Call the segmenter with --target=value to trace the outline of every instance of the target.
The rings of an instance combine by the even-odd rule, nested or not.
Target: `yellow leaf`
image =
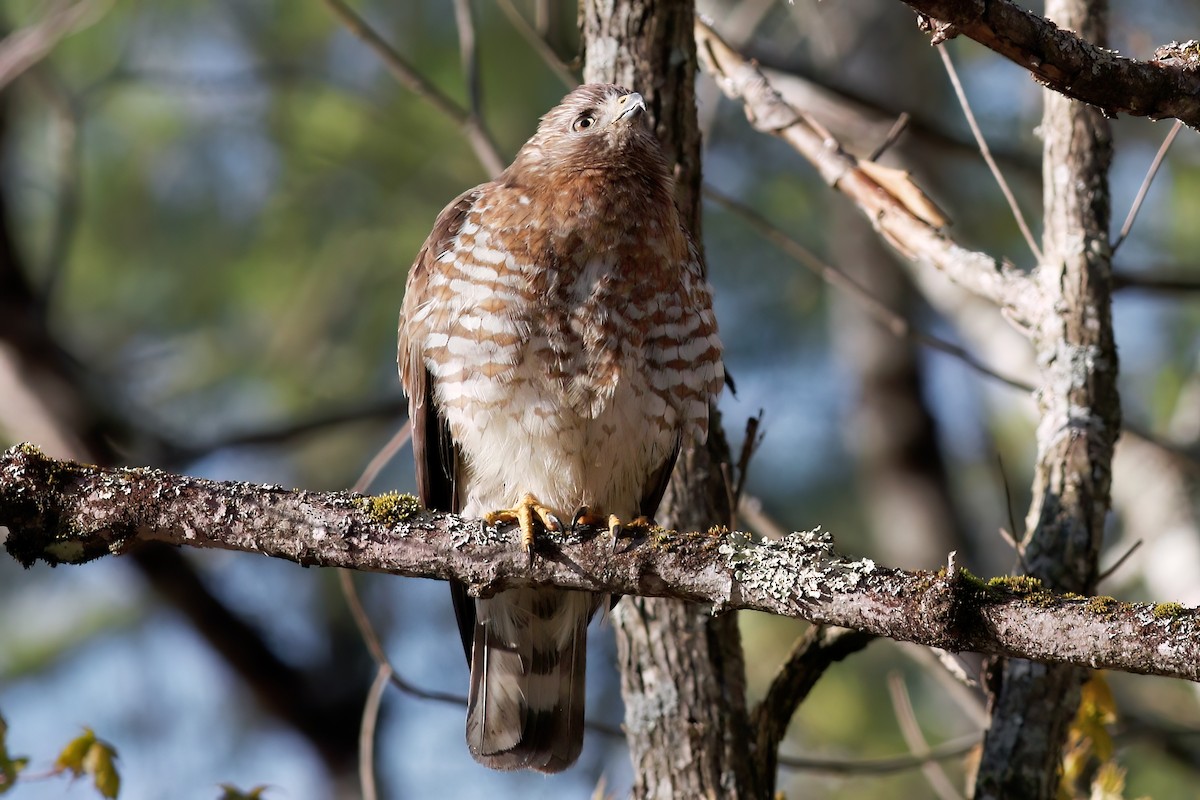
[[[119,774],[115,766],[116,752],[112,746],[105,742],[96,739],[90,747],[83,760],[85,772],[93,777],[94,786],[103,797],[114,800],[119,792],[120,780]]]
[[[60,753],[54,764],[54,772],[70,771],[76,778],[84,773],[83,761],[89,750],[96,741],[95,733],[89,728],[85,727],[82,734],[69,742]]]

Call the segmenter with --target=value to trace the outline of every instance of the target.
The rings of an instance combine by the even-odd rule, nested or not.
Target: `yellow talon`
[[[484,515],[485,522],[493,526],[502,523],[518,523],[521,534],[521,544],[532,562],[536,531],[538,523],[547,531],[561,531],[561,523],[552,510],[544,505],[530,493],[524,493],[516,507],[495,511]]]

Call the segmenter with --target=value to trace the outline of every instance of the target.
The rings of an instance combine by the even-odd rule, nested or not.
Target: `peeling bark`
[[[1121,113],[1155,119],[1176,118],[1195,129],[1200,129],[1200,49],[1195,42],[1171,43],[1157,49],[1152,60],[1142,61],[1126,58],[1104,47],[1104,40],[1093,36],[1047,5],[1046,18],[1006,0],[904,0],[934,31],[934,44],[962,34],[988,47],[1031,73],[1036,80],[1057,93],[1095,106],[1111,116]]]

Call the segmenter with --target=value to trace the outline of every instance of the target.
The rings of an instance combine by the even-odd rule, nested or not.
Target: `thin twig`
[[[941,800],[963,800],[961,794],[952,784],[939,763],[930,759],[931,750],[921,731],[913,710],[909,696],[902,677],[899,673],[894,672],[888,675],[888,686],[896,718],[906,743],[915,758],[921,759],[921,769],[930,785]]]
[[[83,0],[73,5],[63,0],[52,5],[41,19],[10,34],[0,41],[0,90],[6,86],[45,57],[62,39],[95,23],[108,11],[112,4],[110,0]]]
[[[359,479],[356,483],[353,490],[364,494],[382,469],[409,440],[412,433],[411,420],[408,420],[376,454],[367,465]]]
[[[775,674],[765,696],[752,712],[752,728],[755,732],[757,760],[760,774],[773,775],[778,761],[778,750],[792,716],[826,670],[833,664],[864,648],[874,640],[874,636],[855,630],[814,624],[797,640],[784,663]]]
[[[1043,260],[1043,255],[1008,184],[993,157],[974,115],[946,46],[942,44],[937,47],[940,56],[981,154],[998,184],[1010,208],[1018,226],[1030,249],[1039,263]]]
[[[906,319],[875,297],[863,286],[840,270],[822,261],[799,242],[754,210],[706,184],[703,190],[705,196],[738,215],[760,234],[778,247],[787,255],[832,285],[847,292],[861,303],[873,318],[896,336],[909,339],[958,359],[976,371],[1025,392],[1033,392],[1033,387],[1027,383],[1002,374],[985,365],[963,348],[929,334],[914,329]]]
[[[1005,504],[1011,530],[999,529],[1000,536],[1012,547],[1021,570],[1022,574],[1030,574],[1030,569],[1024,558],[1023,546],[1018,538],[1016,533],[1017,529],[1010,486],[1000,453],[998,451],[996,455],[998,469],[1005,497]]]
[[[751,529],[760,536],[767,539],[780,540],[789,533],[765,511],[762,500],[755,496],[743,494],[739,506],[739,517],[744,520]]]
[[[983,729],[989,724],[990,717],[986,709],[983,694],[980,688],[977,664],[968,664],[962,653],[952,653],[943,649],[909,645],[900,646],[901,652],[932,675],[942,688],[945,695],[951,699],[971,722]]]
[[[1099,574],[1096,583],[1098,584],[1110,577],[1144,544],[1143,540],[1138,539],[1108,568]]]
[[[897,118],[887,133],[884,139],[865,160],[873,162],[877,160],[891,147],[892,147],[907,127],[911,117],[908,112],[902,112]]]
[[[780,755],[778,761],[781,767],[797,770],[849,775],[880,775],[904,771],[919,767],[929,762],[947,760],[965,755],[981,742],[981,734],[969,734],[945,742],[928,750],[928,754],[921,758],[911,754],[900,756],[872,759],[833,759]]]
[[[57,135],[56,149],[57,173],[54,215],[46,258],[42,268],[39,301],[44,304],[51,302],[74,241],[79,219],[82,152],[79,139],[81,120],[78,103],[48,64],[43,63],[34,67],[28,74],[31,83],[43,96],[53,113]]]
[[[467,94],[469,115],[477,124],[482,118],[482,100],[479,70],[478,44],[476,36],[471,0],[454,0],[455,16],[463,71]]]
[[[739,507],[741,498],[744,490],[750,462],[762,443],[764,436],[760,431],[764,412],[761,408],[757,415],[747,419],[745,429],[745,435],[736,468],[736,481],[732,499],[732,506],[735,510]]]
[[[1124,290],[1130,290],[1169,294],[1186,294],[1200,292],[1200,281],[1195,278],[1182,275],[1175,276],[1133,273],[1126,271],[1120,271],[1113,274],[1113,289],[1117,291]]]
[[[546,40],[524,17],[510,0],[499,0],[498,5],[518,32],[558,78],[569,91],[579,85],[579,79],[561,59]]]
[[[1142,206],[1151,184],[1172,144],[1183,126],[1182,121],[1176,120],[1161,144],[1146,174],[1124,222],[1117,238],[1111,247],[1113,255],[1127,237]]]
[[[497,146],[480,120],[474,119],[471,114],[439,90],[416,70],[367,23],[342,0],[324,0],[325,4],[347,30],[366,44],[382,61],[398,82],[462,128],[477,158],[491,177],[498,175],[504,168],[505,164]]]
[[[375,779],[374,760],[376,726],[384,690],[389,683],[393,675],[391,666],[387,662],[379,664],[377,674],[369,690],[360,726],[359,743],[359,776],[363,800],[374,800],[378,797]]]
[[[290,421],[274,426],[265,426],[252,430],[232,432],[202,442],[181,444],[172,442],[164,443],[168,462],[176,463],[194,460],[221,449],[232,447],[256,446],[289,444],[296,439],[340,425],[384,419],[393,419],[407,414],[407,400],[398,396],[365,401],[361,403],[319,412],[310,417]],[[365,487],[355,491],[367,491]]]

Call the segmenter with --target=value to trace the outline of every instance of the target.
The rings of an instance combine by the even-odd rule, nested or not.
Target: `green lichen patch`
[[[1014,576],[1003,576],[991,578],[985,584],[991,590],[1000,591],[1010,594],[1026,596],[1044,591],[1043,585],[1039,579],[1026,575],[1018,575]]]
[[[1085,603],[1086,610],[1106,620],[1110,620],[1115,616],[1120,605],[1118,601],[1114,598],[1109,596],[1096,596],[1087,599]]]
[[[356,498],[354,502],[355,506],[366,512],[372,521],[381,525],[392,526],[411,518],[424,509],[417,498],[408,494],[402,494],[393,491],[380,495]]]
[[[1184,613],[1186,609],[1182,604],[1175,602],[1159,603],[1153,607],[1152,612],[1155,619],[1163,620],[1176,618]]]

